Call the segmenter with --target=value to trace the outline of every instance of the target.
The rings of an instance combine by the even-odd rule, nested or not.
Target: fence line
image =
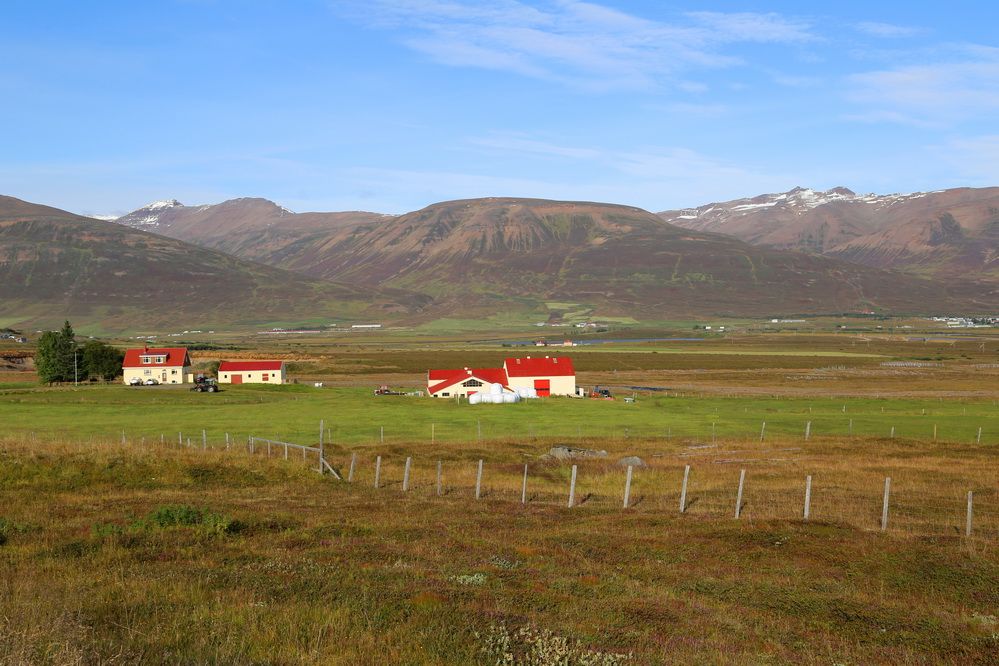
[[[899,525],[919,525],[916,529],[908,528],[913,533],[937,533],[940,529],[953,529],[957,535],[983,537],[993,539],[999,536],[999,532],[993,527],[994,513],[988,506],[985,515],[992,517],[984,531],[980,525],[975,533],[974,490],[961,491],[967,495],[961,498],[962,508],[956,509],[957,501],[942,498],[943,493],[903,493],[903,504],[898,504],[891,495],[892,478],[884,477],[879,526],[881,532],[889,532],[889,513],[891,509],[896,532],[900,529]],[[322,434],[319,447],[311,446],[250,435],[247,439],[246,449],[253,455],[258,448],[265,449],[270,456],[274,447],[283,448],[284,459],[288,460],[288,450],[300,449],[304,454],[316,454],[320,474],[329,474],[340,480],[344,480],[339,471],[326,459]],[[740,471],[736,495],[735,518],[740,519],[746,506],[767,507],[767,501],[744,502],[748,471],[743,467]],[[585,495],[582,502],[577,502],[577,488],[580,470],[574,463],[570,471],[568,508],[591,504],[592,493]],[[683,470],[682,483],[679,490],[679,514],[686,514],[692,502],[688,504],[688,495],[692,466],[686,463]],[[803,509],[799,515],[806,522],[812,518],[813,504],[813,477],[809,474],[805,477]],[[625,470],[623,509],[632,508],[632,491],[636,476],[634,466],[628,465]],[[485,473],[485,461],[479,458],[475,470],[474,496],[476,500],[484,499],[483,484]],[[698,492],[695,487],[695,500],[706,498],[714,503],[709,509],[712,516],[717,516],[718,494],[724,491],[717,488],[702,489]],[[412,488],[412,480],[415,466],[413,456],[406,456],[401,489],[408,493]],[[178,445],[194,451],[209,449],[207,430],[202,429],[202,448],[192,444],[191,439],[178,432]],[[524,464],[519,500],[521,504],[528,504],[533,498],[528,493],[529,464]],[[956,505],[947,509],[946,515],[953,513],[953,518],[962,517],[948,527],[940,528],[942,521],[937,520],[944,505],[952,501]],[[435,496],[443,496],[443,461],[436,460],[437,474],[435,488]],[[358,458],[357,452],[351,452],[346,482],[355,481]],[[856,504],[865,495],[841,488],[834,488],[835,492]],[[382,456],[378,455],[375,461],[374,488],[381,488]],[[767,508],[758,517],[754,508],[754,518],[780,519],[780,515],[767,515]],[[774,497],[783,497],[788,492],[784,487],[770,490]],[[549,498],[539,503],[548,504],[555,500],[551,489],[541,493]],[[820,498],[827,498],[836,493],[824,494],[831,489],[820,487]],[[237,440],[225,432],[226,447]],[[154,445],[155,440],[142,436],[141,441],[144,447],[147,441]],[[845,522],[856,524],[856,514],[851,514]],[[597,495],[598,504],[608,499],[608,495]],[[159,443],[165,447],[166,437],[160,432]],[[508,490],[496,493],[501,498],[509,494]],[[663,468],[655,468],[653,473],[662,473]],[[771,514],[776,504],[770,503]],[[928,508],[938,513],[925,513]],[[924,512],[917,515],[915,507]],[[993,497],[992,493],[986,493],[985,497]],[[836,503],[832,502],[826,505],[835,507]],[[823,514],[825,520],[830,520],[829,516]],[[233,452],[241,447],[232,447]]]

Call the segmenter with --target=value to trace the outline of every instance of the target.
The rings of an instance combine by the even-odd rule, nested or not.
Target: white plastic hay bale
[[[479,393],[475,393],[468,396],[468,404],[472,405],[479,404],[482,400],[482,395]]]
[[[503,394],[503,388],[502,384],[498,383],[493,383],[490,387],[490,393],[495,395],[496,394]]]
[[[520,401],[520,397],[517,393],[508,392],[503,394],[502,398],[504,403],[516,403]]]

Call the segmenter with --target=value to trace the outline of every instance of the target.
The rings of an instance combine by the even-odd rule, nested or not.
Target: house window
[[[144,356],[142,358],[142,363],[147,364],[151,363],[152,359],[150,358],[152,357]]]
[[[176,375],[178,370],[174,369],[170,371],[172,375]]]
[[[450,394],[447,392],[445,392],[440,395],[443,397],[449,397]]]
[[[165,357],[159,356],[161,357],[156,357],[155,362],[159,364],[164,363],[165,361]]]
[[[144,369],[143,374],[146,376],[148,376],[152,374],[152,371],[149,369]]]
[[[462,385],[466,387],[482,387],[483,383],[475,379],[466,380]]]
[[[267,382],[269,379],[269,374],[267,373],[262,373],[262,381]]]

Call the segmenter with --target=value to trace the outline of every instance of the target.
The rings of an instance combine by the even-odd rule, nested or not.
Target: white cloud
[[[740,43],[801,43],[816,39],[808,23],[775,14],[696,12],[680,15],[672,22],[654,21],[594,3],[571,0],[555,0],[530,4],[513,0],[483,3],[460,0],[377,0],[352,13],[359,21],[408,33],[402,43],[445,65],[504,70],[588,90],[647,89],[676,84],[680,73],[693,68],[734,66],[742,60],[725,52],[725,46]]]
[[[868,111],[859,115],[891,122],[938,124],[951,123],[978,116],[992,116],[999,108],[999,50],[988,47],[972,46],[959,49],[965,57],[959,60],[929,64],[899,66],[891,69],[855,74],[848,77],[850,99],[868,107]]]
[[[856,25],[856,29],[862,33],[877,37],[890,38],[904,38],[913,37],[921,34],[926,31],[918,27],[906,26],[880,22],[862,22]]]
[[[774,13],[765,14],[744,12],[734,13],[708,12],[688,12],[689,17],[711,29],[715,38],[721,41],[744,42],[796,43],[814,41],[817,37],[811,32],[809,23],[799,19],[788,19]]]

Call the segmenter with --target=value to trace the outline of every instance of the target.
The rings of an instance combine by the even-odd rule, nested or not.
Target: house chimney
[[[144,344],[144,353],[147,353],[148,351],[148,341],[145,341]]]

